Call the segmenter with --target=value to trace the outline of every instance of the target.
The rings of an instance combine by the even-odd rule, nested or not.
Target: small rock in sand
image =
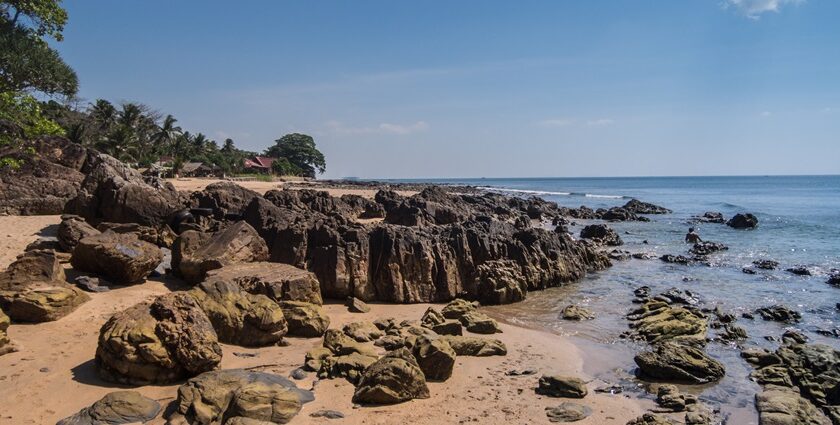
[[[584,419],[591,415],[592,411],[589,407],[577,403],[569,402],[564,402],[557,407],[545,407],[546,414],[550,422],[555,423],[559,423],[576,422]]]

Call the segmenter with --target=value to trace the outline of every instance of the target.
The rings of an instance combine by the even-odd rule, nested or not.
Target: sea
[[[758,424],[753,398],[761,388],[748,379],[752,368],[739,357],[740,347],[778,348],[778,338],[788,329],[800,331],[812,342],[840,348],[840,338],[824,335],[820,332],[840,332],[840,288],[825,283],[832,270],[840,269],[840,176],[723,176],[707,177],[557,178],[496,178],[411,180],[474,186],[496,192],[525,197],[537,196],[567,207],[587,206],[593,208],[619,206],[633,198],[670,208],[673,214],[648,216],[652,221],[610,223],[625,243],[619,248],[632,252],[646,252],[658,257],[664,254],[686,254],[689,247],[683,240],[688,228],[693,226],[704,240],[724,243],[729,249],[712,255],[709,265],[677,265],[655,260],[614,261],[614,267],[587,275],[583,280],[557,288],[529,293],[522,303],[487,308],[492,315],[506,322],[568,336],[585,352],[585,372],[599,379],[618,384],[641,397],[653,398],[645,381],[636,378],[633,355],[647,346],[621,337],[629,329],[625,315],[633,309],[633,289],[647,285],[654,295],[672,288],[688,290],[700,298],[702,306],[736,314],[738,325],[746,329],[750,338],[737,344],[710,342],[706,352],[726,364],[726,377],[718,383],[704,386],[681,386],[681,390],[697,394],[703,402],[718,409],[728,424]],[[691,218],[707,211],[721,212],[727,219],[737,213],[749,212],[757,216],[760,224],[754,230],[736,230],[723,224],[691,223]],[[802,313],[802,321],[794,325],[741,318],[741,314],[779,303]],[[593,310],[598,317],[592,321],[570,322],[558,318],[562,307],[575,303]],[[777,270],[761,270],[749,275],[741,270],[762,258],[780,262]],[[807,266],[812,276],[798,276],[784,270],[796,266]],[[569,230],[576,236],[589,221],[576,219]]]

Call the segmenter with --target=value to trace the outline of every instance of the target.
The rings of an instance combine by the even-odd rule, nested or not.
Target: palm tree
[[[168,150],[168,149],[182,133],[181,127],[176,125],[177,121],[172,115],[167,115],[158,129],[152,136],[153,144],[155,153],[158,155]]]

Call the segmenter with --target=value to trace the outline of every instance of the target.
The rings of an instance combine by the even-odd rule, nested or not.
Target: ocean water
[[[587,352],[587,372],[605,380],[642,390],[644,383],[634,378],[633,355],[646,345],[619,338],[629,328],[625,316],[634,306],[631,302],[634,288],[646,285],[656,294],[671,288],[687,289],[699,296],[703,306],[712,308],[716,306],[739,317],[737,324],[747,330],[750,338],[740,346],[758,346],[774,349],[779,344],[764,337],[780,337],[786,329],[800,330],[812,341],[840,348],[840,339],[818,335],[815,331],[840,329],[840,288],[829,286],[826,281],[832,269],[840,269],[840,176],[757,176],[747,177],[566,178],[433,180],[435,182],[473,185],[518,196],[538,196],[570,208],[585,205],[592,208],[620,206],[633,197],[672,209],[674,214],[649,216],[652,222],[610,223],[626,244],[620,248],[633,252],[644,251],[659,256],[663,254],[685,254],[689,246],[683,242],[688,226],[694,226],[704,240],[724,243],[730,249],[711,256],[711,266],[667,264],[659,260],[632,260],[614,263],[612,268],[589,275],[581,281],[559,288],[529,293],[525,302],[489,308],[492,315],[504,321],[570,336],[578,340]],[[740,359],[738,346],[712,342],[706,350],[726,365],[727,375],[720,383],[698,387],[686,386],[682,389],[698,394],[705,402],[718,407],[730,424],[758,423],[752,399],[759,387],[747,379],[752,368]],[[720,211],[727,219],[738,212],[751,212],[759,218],[759,227],[753,230],[736,230],[722,224],[689,224],[689,219],[706,211]],[[775,304],[783,304],[802,313],[802,322],[793,325],[740,318],[739,314]],[[560,310],[570,303],[582,304],[598,314],[595,320],[577,323],[558,319]],[[740,270],[758,259],[772,259],[781,263],[777,270],[746,274]],[[812,270],[813,276],[795,276],[784,269],[803,264]],[[576,220],[570,230],[577,235],[586,221]]]

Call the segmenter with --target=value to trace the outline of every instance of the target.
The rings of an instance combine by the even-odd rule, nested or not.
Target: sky
[[[219,142],[231,137],[241,149],[261,151],[283,135],[294,132],[310,133],[327,158],[327,178],[533,177],[812,174],[840,174],[840,0],[815,0],[389,1],[254,1],[64,0],[70,18],[58,50],[79,75],[82,100],[138,101],[177,118],[185,130],[204,133]]]

